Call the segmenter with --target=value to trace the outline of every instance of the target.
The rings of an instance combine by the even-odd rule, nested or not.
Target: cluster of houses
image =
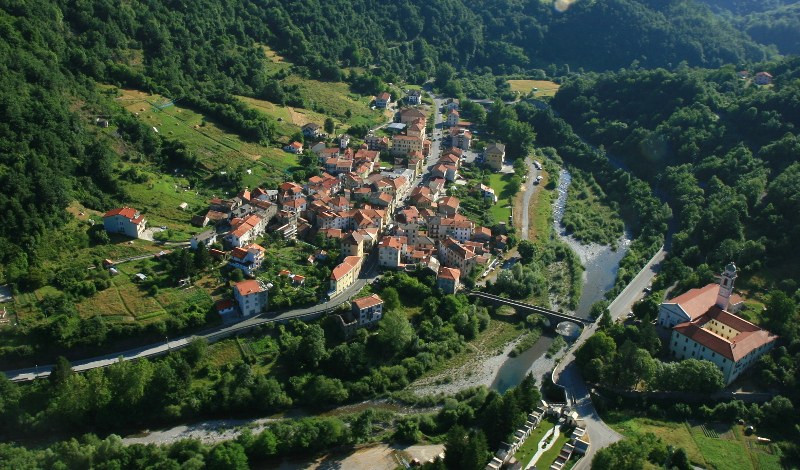
[[[753,82],[757,85],[763,86],[772,84],[773,76],[768,72],[764,71],[756,72]],[[737,72],[738,78],[745,80],[750,78],[750,72],[744,70]]]
[[[574,454],[585,455],[591,446],[584,422],[577,418],[577,412],[564,404],[549,404],[543,401],[541,405],[528,415],[526,422],[522,427],[513,433],[511,443],[501,443],[500,448],[486,466],[484,470],[498,470],[502,469],[519,470],[526,468],[527,462],[520,462],[514,456],[546,416],[550,416],[561,424],[563,428],[573,428],[570,438],[563,446],[554,462],[549,466],[550,470],[561,470]],[[529,468],[544,468],[535,466]]]
[[[387,269],[414,269],[423,265],[437,272],[437,287],[451,294],[459,290],[462,274],[488,262],[492,250],[504,250],[508,237],[479,226],[459,213],[459,199],[446,195],[445,184],[456,180],[466,146],[455,145],[442,153],[425,185],[413,186],[424,170],[431,143],[426,137],[427,118],[424,111],[412,106],[398,111],[396,124],[401,133],[389,138],[368,134],[360,146],[350,146],[350,136],[341,134],[331,146],[322,140],[308,147],[317,157],[322,172],[304,183],[284,182],[275,190],[246,188],[232,197],[210,199],[207,210],[191,219],[196,227],[209,227],[189,240],[193,250],[203,243],[215,259],[223,260],[252,278],[264,264],[265,249],[255,242],[266,232],[276,233],[286,239],[311,239],[319,234],[339,241],[343,257],[330,275],[328,295],[332,298],[347,290],[358,278],[367,255],[376,248],[380,267]],[[145,218],[135,209],[125,207],[109,211],[104,218],[105,230],[139,238],[145,229]],[[243,316],[266,310],[268,285],[255,281],[245,281],[234,288],[234,300]],[[458,121],[458,104],[456,100],[448,105],[451,130],[462,130],[470,124]],[[326,137],[318,124],[306,124],[302,129],[305,136],[314,139]],[[480,186],[484,197],[497,199],[491,188]],[[408,102],[421,101],[421,93],[409,92]],[[381,168],[381,157],[384,153],[393,164]],[[495,145],[501,164],[504,157],[503,145]],[[233,306],[229,301],[218,306],[222,314]],[[293,143],[290,151],[304,152],[302,144]],[[297,276],[289,272],[291,282],[298,286]]]

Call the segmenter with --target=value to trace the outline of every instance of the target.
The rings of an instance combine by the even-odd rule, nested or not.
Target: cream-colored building
[[[672,357],[679,360],[690,359],[706,360],[715,364],[723,374],[726,385],[731,383],[774,346],[777,336],[739,317],[728,311],[733,297],[733,287],[736,276],[736,266],[732,262],[726,266],[718,285],[712,284],[700,289],[694,289],[661,305],[659,312],[658,324],[672,329],[669,346]]]
[[[505,160],[505,144],[493,143],[487,146],[484,152],[484,156],[487,167],[499,172],[502,168]]]
[[[405,155],[414,152],[422,152],[423,148],[423,139],[419,137],[415,137],[402,135],[398,135],[392,139],[391,152],[398,155],[400,154]]]
[[[333,269],[330,280],[330,286],[329,297],[334,297],[340,294],[354,283],[358,279],[364,258],[357,256],[347,256],[340,264]]]

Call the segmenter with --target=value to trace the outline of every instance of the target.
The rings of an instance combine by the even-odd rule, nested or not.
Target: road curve
[[[270,312],[243,319],[233,323],[224,324],[195,334],[187,335],[174,339],[101,356],[73,361],[72,368],[76,371],[84,371],[96,368],[106,367],[120,360],[131,360],[154,357],[165,354],[174,349],[181,349],[197,338],[205,338],[209,343],[217,341],[267,323],[280,322],[311,316],[334,310],[340,305],[346,302],[357,293],[368,283],[376,279],[378,274],[376,253],[372,253],[368,258],[360,277],[355,283],[333,299],[310,307],[295,309],[278,313]],[[50,364],[14,370],[4,372],[11,381],[17,382],[28,381],[49,376],[54,365]]]
[[[578,339],[573,343],[565,356],[556,367],[553,372],[553,381],[564,389],[568,402],[572,403],[581,418],[585,421],[592,445],[587,453],[575,466],[575,470],[589,469],[594,455],[598,450],[624,438],[603,422],[592,403],[590,394],[575,362],[574,352],[597,330],[597,323],[593,323],[582,331]],[[619,319],[629,311],[632,305],[644,295],[644,290],[650,283],[658,271],[666,253],[663,246],[612,302],[608,307],[613,320]]]

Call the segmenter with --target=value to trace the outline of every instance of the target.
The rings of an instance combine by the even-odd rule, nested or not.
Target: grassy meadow
[[[534,88],[538,88],[538,91],[536,91],[535,96],[540,97],[553,97],[559,89],[560,85],[551,81],[545,80],[526,80],[508,80],[511,90],[525,95],[531,92]]]

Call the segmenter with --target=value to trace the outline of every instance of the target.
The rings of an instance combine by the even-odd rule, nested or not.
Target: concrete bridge
[[[495,304],[501,304],[510,306],[517,309],[539,314],[545,316],[550,322],[553,327],[560,322],[564,321],[568,321],[576,323],[580,325],[591,325],[593,322],[587,319],[577,317],[569,314],[558,312],[534,305],[505,298],[479,291],[469,291],[467,295],[485,300]]]

